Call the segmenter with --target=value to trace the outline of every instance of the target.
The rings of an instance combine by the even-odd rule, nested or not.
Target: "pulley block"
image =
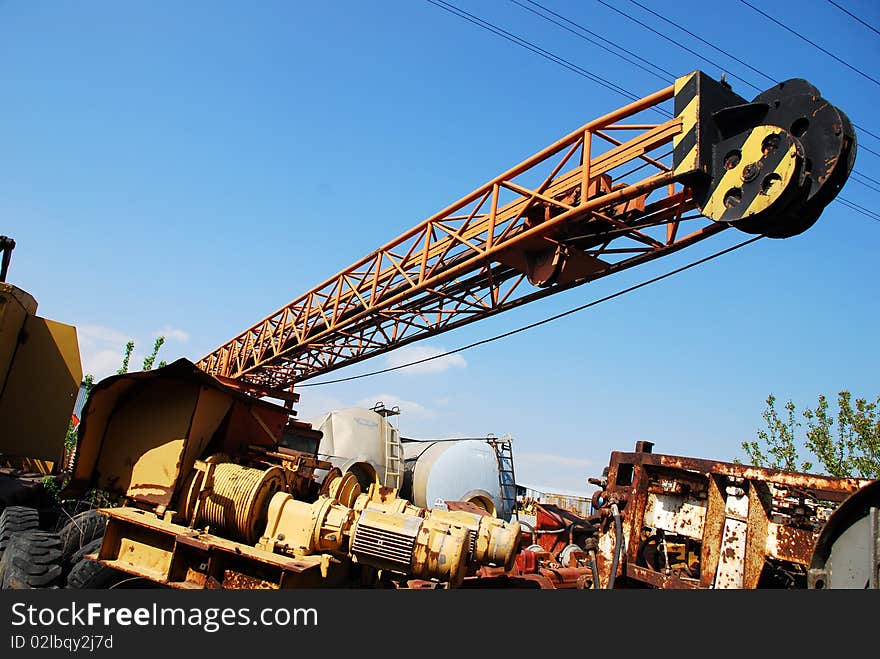
[[[853,166],[856,152],[856,137],[851,123],[844,113],[823,98],[814,86],[801,78],[785,81],[763,92],[749,102],[733,93],[725,83],[713,80],[700,71],[675,81],[675,112],[682,121],[682,134],[674,140],[674,165],[677,178],[691,189],[700,211],[712,220],[729,224],[746,232],[781,238],[795,235],[809,228],[843,187]]]

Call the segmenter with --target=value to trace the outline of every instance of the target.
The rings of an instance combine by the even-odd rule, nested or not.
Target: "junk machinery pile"
[[[612,586],[619,575],[630,583],[752,587],[768,558],[784,560],[793,542],[802,558],[809,535],[794,531],[820,513],[809,492],[782,478],[795,496],[780,496],[774,475],[743,468],[665,461],[647,451],[611,464],[594,519],[579,527],[581,544],[563,554],[518,551],[522,525],[466,510],[429,510],[416,507],[376,484],[365,487],[312,452],[295,449],[316,432],[293,417],[296,383],[681,250],[731,228],[774,239],[806,232],[844,185],[856,158],[856,137],[849,119],[803,79],[786,80],[749,101],[700,71],[676,79],[675,84],[585,124],[353,264],[244,331],[194,364],[183,359],[157,371],[111,377],[95,385],[82,413],[75,464],[66,496],[79,496],[94,487],[112,495],[123,505],[106,509],[107,527],[95,557],[99,563],[165,586],[184,588],[277,588],[315,586],[489,585],[494,576],[554,567],[563,561],[589,571],[589,586]],[[815,567],[815,584],[829,582],[834,540],[825,538],[825,567]],[[658,123],[648,112],[671,100],[672,117]],[[829,482],[822,492],[847,490]]]
[[[484,564],[510,568],[518,548],[520,524],[461,511],[425,510],[397,497],[395,490],[374,484],[363,493],[354,473],[343,473],[315,454],[289,449],[284,444],[315,433],[307,424],[289,420],[289,410],[227,388],[184,359],[160,370],[109,377],[95,386],[84,410],[77,461],[68,492],[78,493],[94,486],[121,498],[124,506],[107,509],[108,523],[97,559],[106,565],[166,586],[182,588],[277,588],[331,586],[389,586],[412,577],[458,586],[467,574]]]

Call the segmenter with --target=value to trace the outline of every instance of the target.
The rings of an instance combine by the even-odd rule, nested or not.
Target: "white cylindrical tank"
[[[399,489],[403,475],[403,458],[398,431],[389,423],[388,418],[372,410],[363,408],[346,408],[332,411],[321,417],[309,420],[313,428],[324,433],[318,448],[319,455],[344,471],[354,473],[364,490],[373,482]],[[395,464],[395,456],[399,458]]]
[[[498,517],[505,517],[500,491],[499,470],[495,450],[486,441],[474,440],[443,440],[439,441],[406,441],[402,444],[406,461],[407,481],[411,483],[411,500],[417,506],[433,508],[437,501],[469,501]]]

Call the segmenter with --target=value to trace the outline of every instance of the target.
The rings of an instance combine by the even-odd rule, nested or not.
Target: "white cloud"
[[[520,453],[517,457],[528,461],[533,464],[545,465],[551,467],[586,469],[592,468],[596,465],[592,461],[584,459],[543,453]]]
[[[124,345],[131,337],[115,329],[97,325],[81,325],[76,327],[78,336],[80,342],[89,341],[99,343],[118,343]]]
[[[126,343],[133,338],[118,330],[98,325],[83,325],[76,328],[82,365],[84,374],[92,374],[97,381],[115,373],[121,365]]]
[[[587,478],[601,475],[601,469],[591,461],[574,457],[543,453],[517,453],[514,441],[513,450],[515,475],[518,483],[546,493],[569,494],[588,497],[595,488],[587,483]]]
[[[300,392],[300,402],[296,404],[294,408],[297,412],[296,418],[305,421],[314,420],[333,410],[349,407],[344,402],[337,398],[319,393],[311,389],[305,389]]]
[[[179,341],[186,341],[190,337],[182,330],[167,327],[158,334],[152,334],[147,338],[135,336],[114,328],[98,325],[82,325],[77,327],[77,333],[81,360],[84,374],[91,374],[98,380],[115,374],[121,366],[126,345],[130,340],[135,342],[135,349],[129,360],[129,371],[140,370],[147,355],[151,353],[157,335],[164,335]],[[160,349],[155,366],[168,354]]]
[[[395,367],[425,359],[431,360],[405,368],[399,371],[404,374],[418,375],[442,372],[452,368],[464,368],[468,365],[466,361],[460,354],[442,355],[447,350],[442,346],[410,345],[395,350],[386,357],[386,363],[388,367]]]
[[[122,363],[122,348],[118,351],[114,350],[101,350],[93,351],[86,349],[81,346],[81,356],[84,374],[92,374],[97,381],[115,373]]]
[[[174,341],[182,343],[189,341],[190,337],[189,333],[181,329],[168,326],[165,327],[152,333],[155,337],[164,336],[167,341]]]

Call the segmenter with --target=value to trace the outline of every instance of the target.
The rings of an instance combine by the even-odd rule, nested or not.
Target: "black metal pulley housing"
[[[675,113],[682,118],[683,130],[695,125],[696,137],[677,140],[674,161],[676,174],[692,191],[700,211],[712,220],[729,224],[745,232],[779,238],[797,235],[813,225],[827,204],[833,200],[845,183],[852,169],[856,153],[856,137],[851,123],[845,114],[822,97],[819,90],[803,79],[793,79],[778,84],[747,102],[724,85],[698,72],[676,83]],[[686,151],[692,142],[696,149]]]

